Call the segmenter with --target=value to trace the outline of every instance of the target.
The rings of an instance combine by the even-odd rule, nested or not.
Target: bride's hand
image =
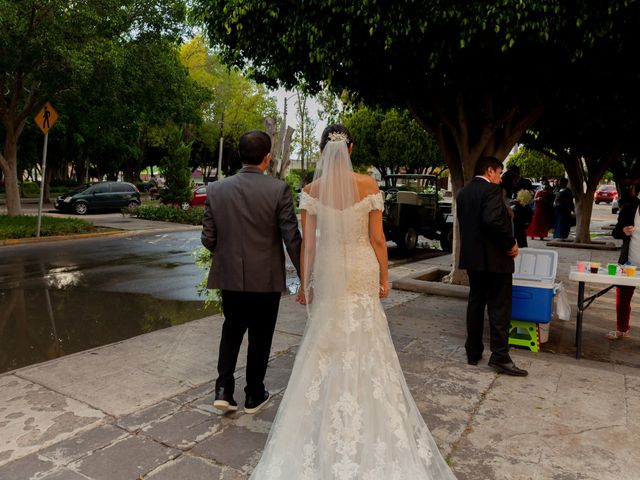
[[[306,298],[304,290],[305,289],[299,288],[296,294],[296,302],[302,305],[306,305],[309,303]]]
[[[383,282],[380,284],[379,295],[380,298],[385,298],[389,295],[390,289],[388,281],[387,282]]]

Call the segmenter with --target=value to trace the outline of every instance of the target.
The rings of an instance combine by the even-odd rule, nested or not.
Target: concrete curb
[[[469,294],[469,287],[467,286],[442,283],[440,280],[444,274],[450,273],[449,271],[436,267],[431,267],[426,269],[418,271],[409,276],[393,281],[393,287],[394,289],[434,295],[445,296],[464,299],[467,299]]]
[[[560,247],[580,249],[601,250],[608,250],[612,251],[617,250],[620,248],[615,244],[611,242],[601,243],[603,242],[582,243],[578,243],[570,241],[558,240],[554,240],[546,243],[547,246],[556,247]]]

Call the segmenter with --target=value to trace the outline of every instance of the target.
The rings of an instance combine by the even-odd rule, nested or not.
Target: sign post
[[[38,126],[45,135],[44,141],[42,167],[39,204],[36,232],[36,238],[40,237],[44,189],[46,168],[46,164],[48,140],[48,133],[49,131],[56,121],[58,116],[56,111],[49,102],[47,102],[36,116],[35,121]]]

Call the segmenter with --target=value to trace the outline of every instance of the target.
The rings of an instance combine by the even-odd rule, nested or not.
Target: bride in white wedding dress
[[[302,284],[297,300],[308,305],[309,318],[288,385],[272,427],[263,455],[250,479],[259,480],[381,480],[456,479],[442,457],[409,391],[396,354],[380,299],[388,294],[387,254],[382,227],[383,199],[374,180],[367,176],[354,174],[350,160],[351,142],[347,129],[341,125],[331,125],[324,130],[321,140],[322,155],[316,168],[315,180],[302,192],[300,204],[303,225]]]

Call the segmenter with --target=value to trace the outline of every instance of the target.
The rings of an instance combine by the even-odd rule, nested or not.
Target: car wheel
[[[83,202],[77,202],[74,206],[75,213],[79,215],[85,215],[88,211],[88,207],[87,203]]]
[[[396,242],[399,249],[406,252],[410,252],[414,250],[417,246],[418,238],[418,234],[416,230],[412,227],[407,227],[398,237]]]
[[[618,208],[612,208],[612,214],[617,214],[618,212]]]
[[[598,205],[599,205],[600,201],[595,201],[595,204]]]
[[[440,244],[442,251],[447,252],[452,252],[453,234],[453,228],[449,228],[442,231],[440,235]]]
[[[134,209],[139,207],[139,206],[138,202],[134,201],[131,201],[127,204],[127,208],[130,209]]]

